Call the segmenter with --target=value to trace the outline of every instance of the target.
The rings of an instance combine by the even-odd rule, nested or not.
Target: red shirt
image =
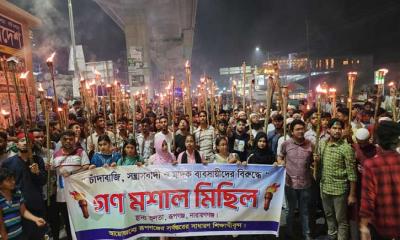
[[[383,150],[372,158],[365,160],[364,165],[364,169],[362,181],[362,193],[361,200],[360,217],[365,218],[371,218],[371,222],[375,227],[379,234],[383,236],[392,238],[396,237],[400,237],[400,154],[394,151],[387,151]]]

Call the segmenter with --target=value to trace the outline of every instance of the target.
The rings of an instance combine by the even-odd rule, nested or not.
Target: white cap
[[[369,139],[370,135],[369,131],[365,128],[361,128],[357,129],[357,130],[355,134],[356,139],[361,140],[365,140]]]
[[[378,122],[385,121],[392,121],[392,119],[388,117],[380,117],[378,121]]]
[[[294,119],[295,118],[287,118],[286,121],[286,125],[288,125],[292,123]]]

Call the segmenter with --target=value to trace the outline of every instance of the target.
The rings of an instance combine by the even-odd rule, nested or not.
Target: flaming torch
[[[275,86],[274,83],[273,75],[274,71],[272,67],[271,69],[271,66],[267,66],[264,70],[264,74],[268,74],[267,86],[267,90],[266,95],[267,95],[266,104],[266,108],[264,124],[265,132],[267,132],[269,119],[270,117],[272,102],[273,94]]]
[[[191,68],[188,60],[185,65],[185,69],[187,84],[187,104],[188,108],[187,106],[189,117],[189,125],[190,133],[192,133],[192,127],[193,123],[192,114],[191,94],[190,90],[191,86]]]
[[[14,115],[12,105],[11,95],[10,90],[10,86],[8,76],[8,67],[5,60],[2,58],[0,59],[1,61],[2,67],[4,76],[6,81],[7,87],[8,101],[10,108],[11,117],[12,125],[16,124],[15,123]]]
[[[321,120],[321,110],[322,94],[327,94],[327,89],[322,88],[320,84],[316,87],[317,101],[317,120],[316,135],[316,139],[314,149],[314,156],[319,156],[319,143],[321,131],[321,126],[320,128]],[[315,159],[314,161],[313,175],[316,180],[317,179],[318,167],[318,163]]]
[[[335,118],[336,116],[337,109],[336,104],[336,88],[329,88],[329,94],[332,100],[332,117]]]
[[[80,192],[72,191],[74,192],[70,192],[70,194],[74,200],[78,201],[78,203],[81,209],[83,217],[86,219],[89,218],[88,204],[86,198],[85,200],[85,195],[82,193],[78,193]]]
[[[348,80],[349,96],[348,100],[349,116],[348,129],[349,127],[349,133],[351,132],[352,113],[352,100],[354,87],[358,72],[349,72],[348,75]],[[351,138],[351,134],[349,134],[350,138]]]
[[[266,188],[264,199],[264,210],[267,211],[269,210],[270,204],[273,197],[273,194],[279,189],[280,185],[281,184],[274,183],[270,185]]]
[[[28,159],[30,164],[33,164],[32,151],[32,144],[30,139],[28,136],[28,130],[25,116],[22,104],[21,95],[16,75],[16,69],[18,62],[17,58],[16,57],[12,57],[8,59],[7,58],[8,67],[11,71],[13,76],[14,84],[17,97],[17,101],[19,110],[20,112],[22,123],[23,128],[27,146],[28,152]]]
[[[57,96],[55,83],[54,70],[53,60],[56,53],[54,52],[53,52],[50,57],[46,60],[47,65],[50,71],[51,76],[52,80],[54,95],[54,102],[55,106],[54,109],[58,109],[58,100]]]
[[[50,164],[51,155],[50,152],[50,120],[49,111],[47,107],[47,101],[44,95],[44,90],[42,87],[41,83],[39,83],[38,91],[42,104],[41,103],[42,108],[42,112],[43,112],[45,116],[46,136],[46,143],[47,153],[46,151],[47,163],[45,164]],[[50,197],[52,190],[51,178],[51,174],[50,173],[51,169],[50,166],[47,170],[47,197],[48,195],[47,201],[47,205],[50,206]]]
[[[28,109],[28,115],[31,122],[32,124],[33,120],[31,112],[31,108],[28,95],[27,81],[27,77],[29,73],[29,71],[27,71],[25,72],[20,74],[20,80],[24,80],[23,82],[21,81],[23,83],[23,87],[25,92],[25,96],[26,102]]]
[[[10,112],[7,111],[3,109],[2,108],[1,113],[5,120],[4,126],[6,129],[8,124],[8,126],[10,125],[8,120],[10,116]]]

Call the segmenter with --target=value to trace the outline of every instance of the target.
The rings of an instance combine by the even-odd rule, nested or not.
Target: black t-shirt
[[[237,153],[239,156],[241,162],[246,161],[247,156],[248,148],[249,135],[246,133],[244,133],[240,135],[235,131],[232,136],[232,137],[229,138],[229,152],[232,153]]]

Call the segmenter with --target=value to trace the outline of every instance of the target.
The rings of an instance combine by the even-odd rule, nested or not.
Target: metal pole
[[[70,31],[72,48],[73,52],[74,70],[74,79],[77,80],[79,79],[79,69],[77,61],[76,51],[75,34],[74,24],[73,15],[72,3],[71,0],[68,0],[68,7],[69,19]]]

